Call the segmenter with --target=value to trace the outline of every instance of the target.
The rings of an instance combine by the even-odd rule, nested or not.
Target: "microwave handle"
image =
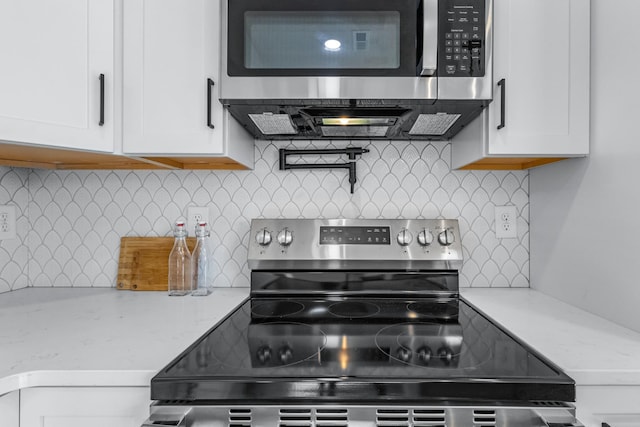
[[[435,74],[437,70],[438,38],[438,0],[423,0],[423,41],[422,64],[421,76],[431,76]]]

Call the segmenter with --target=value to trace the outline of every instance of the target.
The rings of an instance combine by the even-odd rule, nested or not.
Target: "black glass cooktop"
[[[388,402],[433,399],[459,400],[520,401],[542,400],[574,401],[574,382],[554,365],[507,333],[462,299],[454,298],[387,298],[308,298],[284,299],[255,298],[247,300],[152,379],[150,396],[155,400],[215,401],[233,399],[249,399],[256,402],[294,401],[359,402],[384,400]]]

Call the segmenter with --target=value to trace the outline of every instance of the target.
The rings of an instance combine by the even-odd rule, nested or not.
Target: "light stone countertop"
[[[21,388],[39,386],[148,386],[153,375],[162,368],[248,296],[248,288],[219,288],[207,297],[169,297],[163,292],[135,292],[101,288],[29,288],[0,295],[0,395]],[[640,334],[621,327],[540,293],[527,289],[463,289],[461,295],[559,366],[580,385],[640,385]]]
[[[143,292],[121,291],[111,288],[29,288],[0,295],[0,395],[21,388],[39,386],[149,386],[152,376],[162,368],[248,296],[249,288],[219,288],[207,297],[169,297],[163,292]]]
[[[461,295],[496,321],[560,367],[579,385],[619,385],[640,386],[640,333],[634,331],[560,301],[542,293],[528,289],[485,289],[473,288],[461,290]]]

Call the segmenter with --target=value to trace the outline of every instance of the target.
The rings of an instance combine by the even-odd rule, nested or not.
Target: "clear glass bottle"
[[[168,292],[170,296],[181,296],[189,294],[192,290],[192,277],[191,270],[192,266],[191,255],[188,249],[186,241],[187,232],[184,221],[177,220],[174,231],[175,241],[169,256],[168,275]]]
[[[212,291],[212,276],[210,270],[210,259],[206,238],[210,235],[207,229],[207,222],[199,222],[195,229],[196,239],[196,244],[193,253],[192,260],[193,282],[193,296],[204,296],[209,295]]]

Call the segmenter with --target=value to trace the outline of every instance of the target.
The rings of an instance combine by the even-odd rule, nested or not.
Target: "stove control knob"
[[[418,235],[418,241],[421,246],[428,246],[432,243],[434,238],[432,233],[427,229],[423,229]]]
[[[453,358],[453,354],[452,350],[446,347],[443,347],[438,350],[438,356],[442,361],[445,365],[449,365],[452,362]]]
[[[408,349],[403,347],[399,347],[396,353],[398,359],[404,362],[409,362],[411,359],[411,351]]]
[[[402,229],[398,235],[397,237],[397,241],[399,245],[404,246],[408,246],[412,241],[413,237],[409,230],[405,229]]]
[[[450,229],[447,229],[438,234],[438,239],[439,243],[444,246],[448,246],[452,244],[453,243],[455,239],[454,234]]]
[[[292,232],[287,228],[285,228],[279,232],[277,236],[278,243],[283,246],[288,246],[292,243],[293,237]]]
[[[267,246],[271,243],[272,237],[270,232],[265,228],[259,230],[255,237],[257,243],[261,246]]]
[[[282,365],[290,364],[293,358],[293,350],[287,345],[286,345],[279,349],[279,359]]]
[[[426,346],[424,346],[417,350],[418,359],[419,359],[423,364],[428,365],[430,361],[432,356],[432,352],[430,348]]]
[[[257,358],[262,365],[264,365],[270,361],[271,359],[271,348],[268,346],[261,346],[257,351],[257,355],[256,353]]]

